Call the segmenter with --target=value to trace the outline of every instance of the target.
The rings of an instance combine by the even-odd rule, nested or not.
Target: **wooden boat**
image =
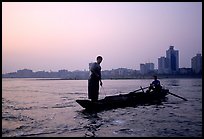
[[[152,104],[161,103],[162,100],[165,100],[166,96],[169,92],[169,90],[167,89],[162,89],[161,92],[153,92],[155,91],[149,92],[143,92],[145,91],[134,93],[136,92],[131,92],[127,94],[122,94],[111,96],[107,96],[103,99],[101,99],[95,102],[93,102],[89,100],[76,100],[77,103],[87,110],[96,111],[106,110],[110,109],[126,107],[141,105],[145,105]]]

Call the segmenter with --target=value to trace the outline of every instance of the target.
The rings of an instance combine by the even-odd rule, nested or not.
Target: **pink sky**
[[[170,45],[174,45],[176,50],[179,50],[180,63],[180,67],[190,67],[190,59],[199,52],[202,52],[202,2],[182,3],[149,3],[130,2],[126,3],[117,2],[109,3],[87,3],[55,2],[57,3],[49,2],[33,2],[2,2],[2,41],[3,39],[2,48],[2,72],[13,72],[19,69],[27,68],[36,71],[43,70],[47,71],[51,70],[56,71],[61,69],[74,70],[81,70],[88,69],[88,63],[95,61],[96,55],[101,55],[105,58],[102,63],[102,70],[124,67],[139,70],[139,63],[153,62],[157,69],[158,58],[165,55],[166,51]]]

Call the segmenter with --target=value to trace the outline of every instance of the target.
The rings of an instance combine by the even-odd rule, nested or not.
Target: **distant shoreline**
[[[158,77],[158,79],[172,79],[176,78],[179,79],[202,79],[202,75],[157,75]],[[2,79],[29,79],[44,80],[88,80],[88,79],[72,78],[53,78],[37,77],[2,77]],[[132,80],[141,79],[139,80],[146,79],[153,79],[153,77],[151,76],[142,76],[142,77],[126,78],[116,78],[118,77],[110,78],[102,78],[102,80]]]

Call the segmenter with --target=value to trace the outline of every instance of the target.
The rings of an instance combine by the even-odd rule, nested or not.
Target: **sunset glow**
[[[153,62],[157,68],[158,58],[165,55],[165,51],[173,44],[180,53],[180,67],[190,67],[190,59],[198,53],[202,51],[202,2],[181,3],[177,2],[153,3],[130,2],[96,3],[82,3],[65,2],[67,3],[57,2],[33,2],[2,2],[2,41],[2,52],[3,56],[2,65],[3,73],[10,72],[25,68],[31,69],[35,71],[40,70],[58,70],[62,69],[73,70],[81,70],[88,69],[88,63],[94,61],[97,55],[102,55],[104,59],[102,63],[102,70],[122,67],[135,69],[139,69],[139,64],[146,62]]]

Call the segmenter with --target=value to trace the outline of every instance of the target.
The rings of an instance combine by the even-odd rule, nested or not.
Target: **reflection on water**
[[[202,137],[202,79],[160,79],[161,83],[173,93],[188,99],[188,101],[184,101],[176,96],[168,95],[168,99],[160,105],[152,105],[132,107],[121,108],[98,112],[99,113],[90,113],[85,110],[74,101],[77,99],[87,99],[87,81],[79,80],[74,81],[66,80],[46,80],[24,79],[3,79],[2,96],[2,137],[19,137],[24,136],[28,137],[32,136],[41,137],[54,136],[67,137],[167,137]],[[122,93],[126,93],[148,85],[152,80],[104,80],[104,88],[107,96]],[[103,92],[100,92],[99,98],[104,98],[105,96]]]
[[[87,116],[83,118],[87,118],[88,119],[88,123],[82,127],[86,130],[87,130],[85,133],[85,137],[96,137],[97,135],[96,136],[96,131],[99,129],[102,124],[102,118],[97,115],[99,114],[95,113],[91,113],[86,111],[81,112],[85,115]]]

